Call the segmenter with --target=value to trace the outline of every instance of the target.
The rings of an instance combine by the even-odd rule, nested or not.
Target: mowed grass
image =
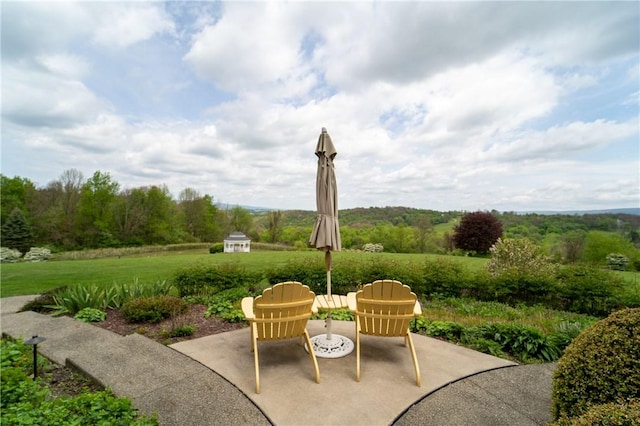
[[[131,283],[136,280],[141,284],[155,282],[159,280],[171,280],[181,268],[197,265],[216,265],[232,263],[240,265],[251,271],[262,271],[283,265],[289,261],[304,258],[323,257],[322,253],[313,250],[305,251],[254,251],[250,253],[218,254],[210,254],[203,249],[177,252],[159,252],[136,256],[128,256],[81,260],[66,260],[31,263],[25,262],[0,265],[0,297],[20,295],[38,294],[54,288],[66,285],[91,284],[105,285]],[[333,253],[334,268],[339,268],[341,261],[378,259],[403,262],[420,263],[442,257],[462,262],[472,271],[483,268],[487,260],[480,258],[470,258],[417,254],[369,253],[344,251]]]
[[[323,257],[322,253],[313,250],[303,251],[253,251],[249,253],[219,254],[210,254],[204,249],[174,252],[170,251],[162,251],[140,255],[81,260],[65,260],[34,263],[24,262],[12,264],[0,264],[0,297],[20,295],[38,294],[54,288],[66,285],[91,284],[107,285],[132,283],[136,280],[141,284],[173,279],[177,271],[183,268],[199,264],[208,265],[216,265],[234,263],[245,267],[249,270],[259,272],[283,265],[292,260]],[[485,269],[487,258],[460,257],[426,254],[371,253],[343,251],[333,253],[334,268],[339,268],[341,263],[356,260],[368,261],[374,259],[421,264],[428,260],[432,261],[441,258],[461,263],[472,273]],[[616,272],[623,276],[629,285],[627,290],[635,294],[640,293],[640,272]]]

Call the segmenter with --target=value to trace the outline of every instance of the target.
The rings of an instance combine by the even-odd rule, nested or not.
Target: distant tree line
[[[225,209],[217,207],[212,196],[199,193],[192,188],[184,188],[175,199],[164,184],[125,189],[106,172],[97,171],[87,179],[78,170],[70,169],[44,187],[37,187],[29,178],[0,176],[0,218],[2,222],[2,247],[18,248],[24,254],[31,246],[46,247],[57,250],[204,242],[221,242],[230,232],[241,231],[255,242],[264,242],[306,249],[316,215],[315,211],[298,210],[253,212],[239,206]],[[640,257],[635,254],[640,244],[640,216],[624,214],[557,215],[502,213],[497,211],[468,213],[457,211],[443,212],[405,207],[370,207],[340,210],[340,224],[343,249],[362,249],[367,243],[382,246],[385,252],[412,253],[485,253],[498,238],[526,238],[543,247],[551,255],[568,263],[583,260],[603,262],[609,253],[623,253],[631,259]]]
[[[23,252],[29,246],[49,246],[59,250],[69,250],[92,248],[220,241],[232,230],[247,232],[253,227],[250,212],[238,207],[227,210],[219,209],[214,203],[213,196],[200,194],[192,188],[185,188],[175,200],[166,185],[156,185],[124,189],[108,173],[97,171],[86,180],[79,170],[71,169],[66,171],[57,179],[40,188],[28,179],[19,177],[9,178],[1,174],[0,215],[2,223],[2,244],[9,243],[18,231],[22,242],[19,248]]]

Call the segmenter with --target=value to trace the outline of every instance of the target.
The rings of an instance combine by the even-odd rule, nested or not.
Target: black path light
[[[44,342],[47,338],[36,335],[35,334],[32,338],[25,341],[24,344],[33,346],[33,368],[34,370],[33,379],[35,382],[37,375],[37,345],[40,343]]]

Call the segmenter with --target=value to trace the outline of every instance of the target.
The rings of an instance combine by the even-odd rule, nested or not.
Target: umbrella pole
[[[327,275],[327,291],[328,299],[331,300],[331,273],[332,265],[331,252],[328,248],[325,253],[325,263]],[[331,310],[329,308],[326,321],[327,335],[327,340],[332,340],[331,314]]]

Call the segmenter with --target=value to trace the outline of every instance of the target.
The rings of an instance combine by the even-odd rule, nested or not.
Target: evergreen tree
[[[21,211],[16,207],[10,214],[6,222],[2,225],[1,246],[13,249],[17,249],[23,254],[27,253],[33,245],[33,237],[30,227]]]

